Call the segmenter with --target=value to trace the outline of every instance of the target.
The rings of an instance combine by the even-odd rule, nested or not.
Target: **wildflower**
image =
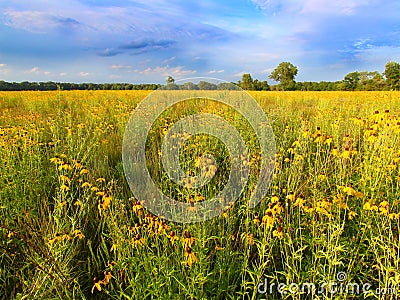
[[[87,187],[91,187],[93,185],[88,182],[84,182],[81,186],[83,188]]]
[[[279,215],[283,213],[283,206],[281,202],[276,203],[273,207],[272,210],[272,211],[275,215]]]
[[[389,213],[389,203],[386,201],[382,201],[379,206],[379,210],[381,214],[386,215]]]
[[[305,201],[302,197],[298,197],[295,202],[294,205],[294,207],[299,206],[301,209],[304,205]]]
[[[136,202],[133,207],[133,212],[135,213],[139,212],[140,214],[142,209],[143,208],[140,202],[141,201],[136,201]]]
[[[174,231],[173,232],[172,230],[168,236],[168,237],[171,242],[173,246],[174,244],[174,242],[179,239],[176,235]]]
[[[328,136],[327,137],[324,143],[328,145],[329,147],[332,142],[332,136],[330,135]]]
[[[60,186],[60,190],[63,191],[68,191],[71,189],[66,185],[64,184]]]
[[[57,163],[61,160],[57,157],[54,157],[50,159],[50,163],[51,162],[55,164],[59,164]]]
[[[271,211],[267,211],[266,215],[262,218],[262,225],[266,227],[266,229],[268,229],[272,228],[275,220]]]
[[[350,152],[348,147],[347,146],[343,152],[342,152],[340,156],[345,159],[346,159],[350,158],[351,152]]]
[[[363,209],[369,211],[373,210],[378,211],[378,207],[377,206],[372,204],[368,201],[366,203],[365,201],[365,205],[364,203]]]
[[[347,194],[348,196],[352,196],[356,195],[356,191],[350,186],[346,187],[344,187],[343,192]]]
[[[224,249],[225,248],[218,246],[220,245],[216,245],[215,250],[220,251]]]
[[[183,246],[184,248],[187,247],[192,247],[193,243],[194,245],[195,238],[191,236],[190,232],[186,231],[184,237],[182,239]]]
[[[60,177],[61,181],[70,183],[71,181],[71,180],[68,176],[62,175],[60,175]]]
[[[260,223],[260,219],[258,215],[256,216],[255,217],[253,221],[255,225],[259,225]]]
[[[96,182],[101,182],[99,183],[105,182],[105,179],[101,177],[97,179],[96,178]]]
[[[72,168],[70,164],[66,163],[65,164],[61,164],[58,168],[58,170],[72,170]]]
[[[82,169],[80,172],[80,175],[88,174],[89,172],[90,171],[86,169]]]
[[[349,219],[351,220],[355,218],[358,214],[356,212],[352,211],[350,211],[348,217],[349,215]]]
[[[271,201],[271,203],[277,203],[279,201],[279,197],[277,196],[275,195],[277,194],[272,194]]]
[[[72,234],[75,238],[82,239],[85,237],[83,233],[82,234],[81,230],[77,229],[73,231]]]
[[[108,209],[110,205],[112,198],[112,197],[105,194],[104,195],[102,198],[99,202],[98,207],[99,211]]]
[[[295,197],[294,193],[291,191],[290,191],[288,195],[287,194],[286,199],[290,201],[294,201]]]
[[[279,237],[277,238],[282,239],[284,235],[283,230],[284,229],[280,226],[279,225],[278,229],[273,231],[273,237]]]
[[[331,154],[336,157],[339,155],[339,152],[336,146],[335,145],[331,151]]]
[[[187,264],[190,268],[191,267],[193,263],[197,262],[197,259],[194,253],[193,253],[191,248],[189,247],[187,247],[185,253],[186,258],[187,256]]]
[[[145,239],[139,236],[141,235],[137,234],[132,240],[133,247],[134,246],[140,246],[145,245]]]
[[[108,284],[112,277],[111,272],[107,271],[105,271],[104,274],[104,279],[102,280],[100,280],[95,277],[93,281],[94,283],[94,285],[91,291],[93,294],[93,292],[95,288],[99,291],[103,290],[102,289],[101,285],[105,285],[104,286]]]

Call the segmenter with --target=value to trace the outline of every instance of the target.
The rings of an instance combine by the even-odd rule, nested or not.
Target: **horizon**
[[[347,73],[355,71],[377,71],[382,74],[387,61],[400,61],[400,3],[396,1],[361,0],[345,1],[292,0],[202,1],[198,3],[158,0],[148,3],[144,1],[76,0],[65,3],[53,3],[43,0],[26,3],[10,1],[1,3],[0,26],[0,81],[19,82],[112,83],[149,83],[164,84],[167,77],[171,76],[177,80],[189,77],[215,77],[230,82],[238,82],[244,73],[250,73],[254,79],[267,80],[271,85],[276,83],[267,77],[281,61],[288,61],[300,68],[296,81],[302,82],[341,81]]]

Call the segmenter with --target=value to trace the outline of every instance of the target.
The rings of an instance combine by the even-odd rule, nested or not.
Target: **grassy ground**
[[[395,299],[394,290],[399,288],[400,278],[399,226],[400,92],[257,92],[251,93],[267,114],[274,131],[277,145],[276,171],[268,196],[254,209],[248,209],[246,200],[255,182],[260,158],[252,133],[247,131],[245,122],[233,111],[207,100],[186,107],[179,105],[159,119],[152,129],[148,144],[147,163],[155,180],[162,191],[182,201],[200,201],[214,194],[224,184],[229,169],[224,146],[211,137],[199,135],[189,139],[181,153],[181,165],[188,174],[199,172],[199,157],[205,153],[213,154],[219,167],[216,179],[203,189],[181,188],[172,184],[162,171],[160,163],[160,140],[179,117],[195,111],[219,114],[241,130],[250,149],[251,180],[239,201],[218,217],[201,223],[181,224],[166,221],[147,212],[140,203],[141,199],[134,199],[124,178],[121,154],[122,142],[125,126],[136,105],[150,93],[142,91],[68,91],[62,92],[0,92],[0,299],[78,299],[83,298],[146,299],[357,299],[365,297]],[[370,284],[369,292],[358,295],[345,287]],[[311,295],[301,294],[302,283],[314,283],[318,289]],[[328,289],[330,281],[343,289]]]

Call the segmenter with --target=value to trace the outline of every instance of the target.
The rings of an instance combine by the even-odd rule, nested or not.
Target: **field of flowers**
[[[250,149],[250,180],[240,199],[219,216],[201,223],[185,224],[170,222],[148,212],[141,204],[142,199],[134,199],[124,176],[121,152],[125,127],[136,105],[151,92],[145,91],[58,91],[54,92],[0,92],[0,299],[362,299],[396,299],[400,281],[399,207],[400,193],[400,92],[251,92],[266,114],[274,131],[277,149],[275,174],[268,194],[256,208],[249,209],[246,201],[257,178],[260,152],[246,121],[230,109],[205,99],[191,104],[180,104],[163,114],[152,127],[147,143],[146,159],[149,170],[161,190],[180,201],[193,202],[206,200],[224,186],[230,166],[224,146],[211,136],[197,135],[189,139],[181,153],[182,168],[189,174],[197,174],[202,166],[200,157],[209,152],[216,158],[215,177],[205,188],[193,189],[190,183],[183,187],[177,186],[167,178],[160,163],[160,142],[170,127],[181,117],[199,111],[220,115],[240,130]],[[320,288],[310,294],[295,285],[311,282]],[[370,286],[366,291],[339,290],[339,285]],[[328,289],[329,282],[337,283],[336,290]]]

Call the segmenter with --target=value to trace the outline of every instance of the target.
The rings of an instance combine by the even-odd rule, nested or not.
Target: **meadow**
[[[204,188],[179,187],[168,179],[160,162],[160,142],[176,120],[197,111],[211,113],[225,118],[240,131],[249,147],[250,180],[239,200],[217,217],[200,223],[182,224],[168,221],[145,210],[140,199],[134,199],[125,179],[121,154],[125,127],[137,104],[149,95],[150,91],[55,91],[51,92],[0,92],[0,299],[365,299],[396,299],[400,281],[399,207],[400,191],[400,92],[250,92],[268,116],[276,141],[275,172],[269,191],[260,204],[250,210],[246,201],[257,178],[260,159],[260,151],[247,123],[235,111],[208,100],[199,100],[193,104],[180,104],[163,114],[152,127],[147,143],[147,165],[155,181],[163,192],[183,202],[203,201],[216,193],[226,182],[230,167],[226,159],[226,148],[212,136],[196,135],[189,139],[181,152],[181,167],[190,175],[201,171],[200,157],[205,153],[214,155],[216,164],[215,178]],[[319,289],[308,294],[295,286],[311,282]],[[360,292],[342,288],[360,286]],[[328,288],[329,283],[336,283],[336,289]]]

